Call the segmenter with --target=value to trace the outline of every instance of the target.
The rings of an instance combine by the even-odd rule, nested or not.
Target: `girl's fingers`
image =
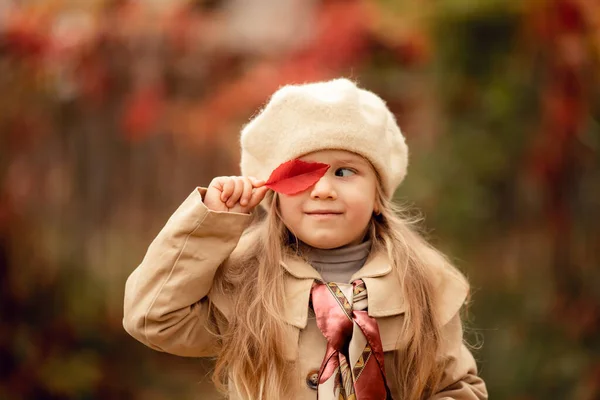
[[[269,189],[264,186],[266,182],[255,177],[233,176],[215,177],[209,186],[209,191],[207,195],[207,204],[211,203],[211,187],[216,198],[217,195],[225,211],[230,211],[234,209],[240,208],[244,210],[251,210],[262,201]],[[214,209],[218,209],[219,205],[213,204]]]
[[[229,199],[233,192],[235,188],[235,183],[233,179],[229,178],[224,178],[224,182],[222,185],[222,189],[220,198],[223,203],[226,203]]]
[[[239,177],[231,178],[235,185],[233,193],[227,201],[226,205],[228,208],[232,208],[239,200],[241,195],[242,195],[244,188],[243,178]]]
[[[262,187],[266,182],[265,180],[259,179],[255,177],[248,177],[252,183],[253,187],[255,188]]]
[[[241,180],[243,180],[243,191],[240,200],[240,205],[245,206],[247,205],[252,195],[253,185],[250,179],[246,177],[245,177]]]
[[[253,190],[252,196],[247,207],[251,209],[257,206],[264,198],[266,194],[269,190],[269,188],[265,186],[260,187]]]

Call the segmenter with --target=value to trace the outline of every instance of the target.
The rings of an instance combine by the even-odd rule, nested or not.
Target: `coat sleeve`
[[[445,269],[438,272],[437,293],[438,309],[442,325],[440,352],[440,360],[445,366],[440,386],[441,390],[429,399],[434,400],[479,400],[488,398],[487,391],[484,381],[479,377],[475,360],[472,354],[464,343],[462,323],[460,315],[460,311],[468,297],[469,285],[464,275],[453,269]]]
[[[206,189],[196,188],[175,212],[151,244],[142,262],[127,279],[125,289],[123,326],[130,335],[153,349],[182,356],[197,357],[214,355],[216,342],[212,335],[205,327],[209,314],[208,294],[217,269],[236,247],[242,233],[250,222],[251,215],[228,212],[216,212],[209,210],[201,201]]]
[[[465,345],[463,341],[463,332],[461,320],[458,313],[444,325],[442,335],[443,339],[441,348],[442,352],[442,359],[446,366],[445,367],[440,387],[440,391],[430,398],[432,400],[482,400],[488,398],[487,391],[484,381],[478,376],[476,363],[470,351]]]

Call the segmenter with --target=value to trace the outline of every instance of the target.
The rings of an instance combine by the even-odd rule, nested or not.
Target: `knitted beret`
[[[346,79],[337,79],[330,81],[305,84],[284,86],[277,90],[266,105],[242,130],[240,139],[241,145],[241,173],[245,176],[252,176],[266,180],[274,169],[284,162],[315,151],[329,149],[344,150],[356,153],[369,160],[381,178],[385,193],[391,198],[395,190],[405,177],[408,163],[408,148],[394,117],[383,100],[372,92],[359,88],[352,82]]]

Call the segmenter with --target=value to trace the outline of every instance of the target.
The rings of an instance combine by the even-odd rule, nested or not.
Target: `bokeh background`
[[[238,131],[280,85],[346,76],[381,95],[397,116],[411,150],[410,173],[395,198],[421,211],[431,238],[469,276],[473,289],[467,320],[469,341],[481,347],[474,352],[493,399],[600,399],[600,2],[593,0],[253,0],[85,0],[0,0],[0,399],[213,399],[209,383],[210,360],[180,358],[152,351],[128,336],[121,326],[124,283],[167,218],[195,186],[208,184],[212,176],[238,174]]]

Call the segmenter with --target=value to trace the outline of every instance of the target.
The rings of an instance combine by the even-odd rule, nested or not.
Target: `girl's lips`
[[[307,213],[307,215],[312,217],[316,219],[328,219],[336,217],[341,215],[341,213],[336,213],[330,212],[332,213],[326,212],[322,213]]]

